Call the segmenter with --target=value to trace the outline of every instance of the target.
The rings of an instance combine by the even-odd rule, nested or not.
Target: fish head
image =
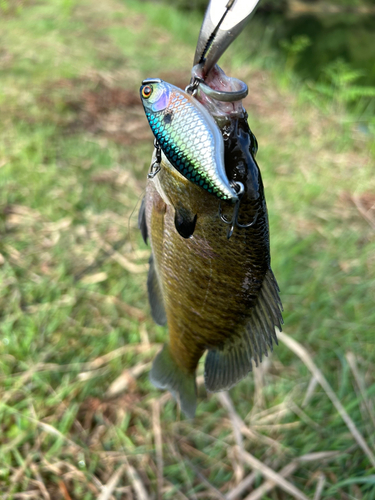
[[[144,109],[150,113],[154,113],[162,111],[167,108],[170,102],[170,98],[172,89],[171,85],[164,81],[156,78],[157,79],[149,79],[143,80],[142,84],[140,88],[140,95]]]

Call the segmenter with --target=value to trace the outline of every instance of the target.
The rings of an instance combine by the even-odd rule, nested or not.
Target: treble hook
[[[244,186],[241,182],[235,181],[232,184],[237,193],[238,199],[235,205],[233,212],[232,219],[228,220],[222,213],[221,206],[221,202],[219,205],[219,215],[221,219],[225,224],[230,225],[228,229],[227,236],[229,240],[233,233],[235,226],[242,228],[246,228],[250,227],[254,225],[256,221],[258,216],[258,211],[255,215],[253,221],[247,224],[240,224],[238,221],[238,216],[241,200],[244,193]]]
[[[161,149],[156,139],[154,141],[154,147],[156,151],[155,154],[156,157],[152,164],[151,163],[150,171],[147,176],[148,179],[153,179],[158,173],[161,169]]]

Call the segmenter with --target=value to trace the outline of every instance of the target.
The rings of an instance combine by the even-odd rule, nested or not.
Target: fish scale
[[[174,167],[187,179],[222,200],[237,201],[238,197],[226,176],[225,171],[223,152],[223,141],[222,136],[215,122],[202,105],[185,92],[170,84],[160,80],[152,85],[152,90],[156,97],[153,102],[153,94],[146,98],[142,95],[142,90],[146,85],[141,86],[141,96],[147,118],[153,133],[163,152]]]

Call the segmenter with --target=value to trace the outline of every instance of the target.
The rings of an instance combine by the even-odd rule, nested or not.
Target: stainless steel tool
[[[200,65],[203,77],[208,74],[228,47],[240,33],[251,17],[259,1],[260,0],[210,0],[204,19],[199,36],[193,66]]]

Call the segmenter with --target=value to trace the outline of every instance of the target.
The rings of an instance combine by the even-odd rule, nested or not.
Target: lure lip
[[[252,16],[259,0],[210,0],[202,25],[197,44],[193,66],[200,64],[204,75],[207,75],[212,68],[218,61],[221,56],[232,42],[241,32]]]

